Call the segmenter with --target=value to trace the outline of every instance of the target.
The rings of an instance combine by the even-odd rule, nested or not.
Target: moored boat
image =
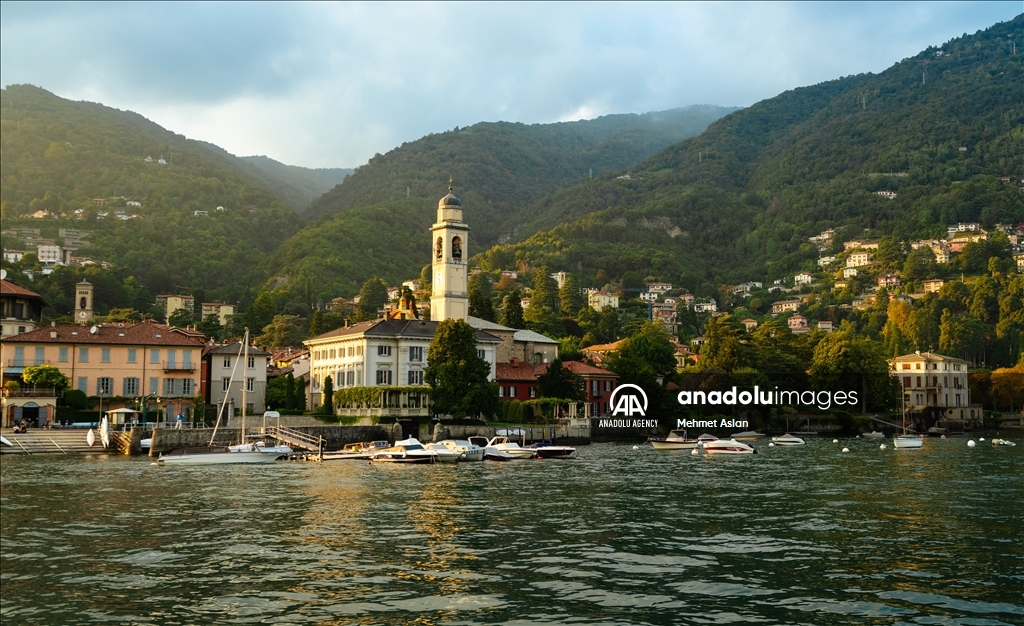
[[[493,447],[502,452],[510,455],[516,459],[531,459],[537,456],[537,450],[534,448],[526,448],[522,447],[517,443],[510,441],[508,437],[500,435],[492,438],[489,443],[489,447]]]
[[[568,446],[561,446],[548,443],[535,443],[528,447],[535,449],[538,458],[545,459],[564,459],[573,458],[576,454],[576,448]]]
[[[909,434],[903,434],[894,437],[893,446],[897,449],[919,449],[923,447],[923,439],[917,435]]]
[[[385,449],[391,447],[390,441],[371,441],[367,442],[358,442],[346,444],[340,450],[323,453],[323,460],[364,460],[370,458],[374,453]]]
[[[647,440],[655,450],[669,450],[692,449],[696,447],[698,443],[698,439],[688,439],[686,435],[686,430],[672,430],[667,437],[652,437]]]
[[[443,440],[439,444],[460,454],[458,461],[482,461],[484,458],[484,448],[477,445],[466,440]]]
[[[277,454],[265,453],[256,451],[232,452],[226,447],[207,447],[203,448],[187,448],[175,450],[161,455],[155,462],[159,465],[203,465],[226,464],[257,464],[274,462],[278,458]]]
[[[731,439],[738,441],[751,441],[763,438],[768,435],[754,431],[745,431],[743,432],[737,433],[731,436]]]
[[[1013,442],[1005,439],[997,438],[992,438],[991,442],[993,446],[1001,446],[1014,447],[1017,445]]]
[[[472,436],[467,439],[472,443],[482,448],[484,452],[483,460],[488,461],[509,461],[514,459],[514,456],[502,451],[495,447],[489,445],[488,438],[481,436]]]
[[[441,442],[431,442],[423,444],[423,447],[427,450],[434,451],[437,455],[437,461],[441,463],[454,463],[460,460],[463,452],[447,447]]]
[[[872,432],[863,433],[863,438],[883,438],[885,437],[884,433],[876,431],[870,431]]]
[[[707,454],[752,454],[757,452],[753,447],[743,442],[737,441],[733,439],[715,439],[717,440],[705,442],[702,447]]]
[[[788,433],[784,434],[785,435],[772,437],[772,442],[779,446],[792,446],[805,445],[805,440]]]
[[[415,437],[404,440],[396,441],[395,445],[376,452],[370,457],[372,461],[399,463],[428,464],[440,462],[439,453],[435,450],[428,450]]]

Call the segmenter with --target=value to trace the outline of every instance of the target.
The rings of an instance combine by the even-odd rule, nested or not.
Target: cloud
[[[859,72],[880,71],[923,48],[1012,17],[1021,10],[1018,2],[1001,3],[699,4],[654,3],[394,4],[145,3],[109,4],[4,3],[0,9],[0,80],[5,84],[31,82],[68,98],[95,100],[114,107],[132,109],[177,132],[214,142],[237,154],[260,153],[290,163],[312,166],[350,166],[425,134],[484,121],[551,122],[621,112],[642,112],[700,103],[747,105],[789,89]]]

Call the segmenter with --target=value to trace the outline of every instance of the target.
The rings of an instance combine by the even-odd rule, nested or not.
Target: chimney
[[[344,321],[344,328],[348,328],[350,327],[350,323],[349,319],[346,318]]]

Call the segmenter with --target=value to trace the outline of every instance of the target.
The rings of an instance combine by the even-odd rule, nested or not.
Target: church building
[[[432,295],[429,320],[416,320],[414,307],[403,299],[382,318],[344,326],[305,341],[310,354],[310,382],[307,401],[311,410],[323,405],[325,379],[330,376],[334,390],[356,387],[382,387],[381,407],[349,406],[335,407],[336,414],[344,416],[369,416],[390,415],[416,417],[430,416],[425,393],[411,388],[423,386],[429,343],[433,338],[438,322],[449,319],[462,319],[476,329],[477,353],[489,364],[491,381],[495,379],[498,364],[515,358],[536,362],[551,362],[557,355],[558,342],[532,331],[511,328],[469,316],[468,269],[470,227],[463,220],[463,207],[449,184],[449,193],[438,202],[437,220],[431,228]]]

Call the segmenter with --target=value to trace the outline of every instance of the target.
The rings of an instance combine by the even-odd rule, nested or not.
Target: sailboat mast
[[[241,401],[241,424],[240,443],[245,444],[245,427],[247,390],[247,371],[248,363],[249,331],[246,327],[243,352]]]

